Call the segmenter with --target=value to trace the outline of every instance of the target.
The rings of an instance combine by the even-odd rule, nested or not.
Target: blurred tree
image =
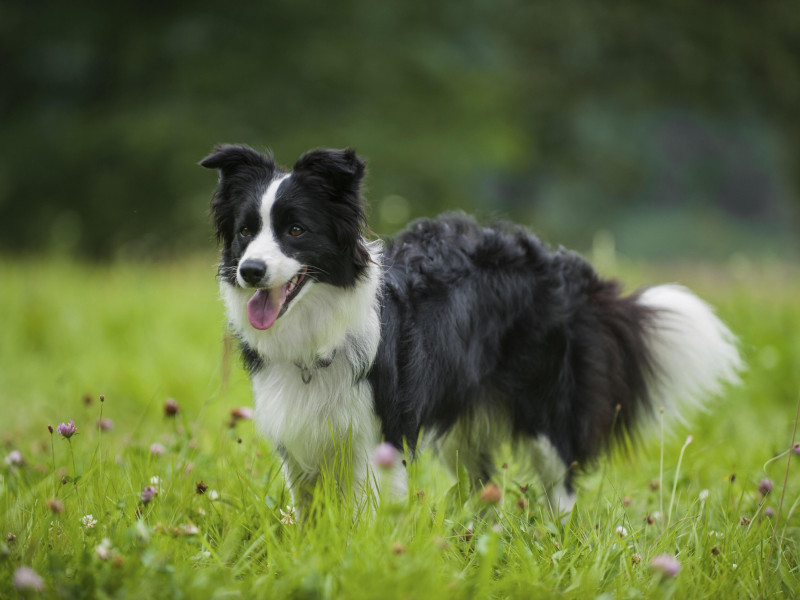
[[[209,245],[211,237],[205,211],[214,179],[194,164],[218,142],[233,141],[274,149],[278,159],[289,164],[303,151],[314,146],[353,146],[370,159],[369,197],[375,206],[387,198],[413,216],[457,208],[522,219],[565,242],[584,246],[598,228],[615,232],[622,248],[640,249],[636,231],[717,219],[722,232],[711,251],[730,252],[743,233],[753,234],[752,247],[790,248],[798,228],[800,173],[795,167],[800,149],[800,39],[800,13],[792,4],[737,1],[718,4],[674,0],[646,3],[500,0],[380,2],[366,1],[220,4],[207,2],[133,3],[111,6],[94,1],[69,4],[33,0],[0,7],[0,246],[5,252],[62,251],[98,257],[159,254]],[[397,211],[373,211],[373,228],[380,232],[397,228]],[[691,241],[671,242],[665,229],[659,253],[691,248]],[[694,238],[705,253],[710,244],[705,226]],[[652,234],[642,244],[655,246]]]

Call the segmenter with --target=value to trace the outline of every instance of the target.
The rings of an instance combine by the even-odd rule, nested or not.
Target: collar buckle
[[[299,368],[301,373],[301,378],[304,384],[309,384],[313,377],[315,371],[320,369],[329,367],[332,363],[336,355],[336,351],[335,348],[333,352],[329,357],[318,358],[311,367],[298,362],[294,365]]]

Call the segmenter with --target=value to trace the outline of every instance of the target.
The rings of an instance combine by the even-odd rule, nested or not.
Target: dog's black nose
[[[267,270],[266,264],[261,260],[248,259],[241,263],[239,267],[239,272],[242,278],[247,283],[255,286],[261,283],[266,274]]]

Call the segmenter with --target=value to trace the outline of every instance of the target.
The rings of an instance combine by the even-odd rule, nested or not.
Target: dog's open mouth
[[[279,317],[283,315],[307,281],[307,268],[305,267],[281,287],[272,289],[260,287],[247,303],[247,312],[250,323],[255,329],[265,330],[271,327]]]

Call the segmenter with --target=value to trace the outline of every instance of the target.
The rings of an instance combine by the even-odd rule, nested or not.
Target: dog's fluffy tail
[[[685,423],[687,412],[704,407],[705,400],[720,393],[726,383],[739,383],[738,373],[744,368],[735,336],[715,314],[711,307],[685,288],[677,285],[662,285],[644,290],[637,302],[651,311],[644,334],[649,354],[651,369],[648,385],[651,406],[657,413],[662,408],[669,419]]]

